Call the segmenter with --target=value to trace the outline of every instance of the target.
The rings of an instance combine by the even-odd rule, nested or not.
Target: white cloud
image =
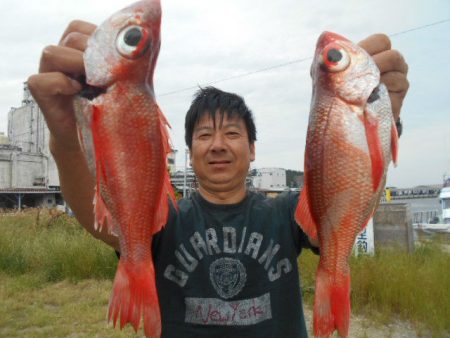
[[[156,94],[162,94],[257,70],[313,55],[316,37],[324,30],[333,30],[356,41],[376,32],[394,33],[442,19],[450,12],[450,3],[446,0],[430,1],[420,0],[399,0],[319,2],[291,0],[261,0],[257,1],[223,0],[208,1],[162,0],[163,10],[162,48],[155,76]],[[422,173],[412,174],[419,163],[431,153],[440,153],[439,141],[426,143],[428,148],[415,144],[415,137],[423,137],[422,130],[425,123],[433,128],[449,122],[447,105],[450,51],[449,23],[392,38],[394,47],[399,48],[410,65],[411,89],[402,113],[405,121],[405,133],[401,141],[401,163],[389,178],[390,184],[402,186],[436,182],[441,177],[436,173],[450,167],[449,163],[442,163]],[[22,85],[29,75],[37,71],[40,52],[45,45],[57,43],[68,22],[76,18],[99,23],[115,11],[129,4],[127,0],[92,1],[80,0],[27,2],[26,7],[22,2],[4,0],[0,17],[3,27],[0,37],[4,47],[0,56],[0,130],[6,131],[7,115],[10,107],[20,105]],[[304,62],[241,78],[219,83],[217,87],[242,94],[254,112],[258,129],[257,166],[279,166],[301,170],[310,97],[310,82],[308,71],[311,60]],[[172,125],[173,144],[181,151],[184,147],[184,115],[196,90],[192,89],[174,95],[158,97],[159,102]],[[180,164],[184,163],[182,150],[177,159]]]

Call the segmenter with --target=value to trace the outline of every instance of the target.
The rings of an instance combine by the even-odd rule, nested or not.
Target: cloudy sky
[[[258,130],[257,155],[254,167],[282,167],[288,169],[303,170],[303,157],[311,91],[309,69],[316,39],[323,30],[334,31],[356,42],[374,33],[399,34],[391,37],[393,47],[401,51],[409,65],[410,89],[402,110],[404,133],[400,142],[399,166],[388,173],[388,185],[403,187],[441,183],[443,174],[450,173],[450,110],[449,106],[450,50],[450,21],[433,24],[450,18],[450,0],[370,0],[317,1],[295,0],[194,0],[162,0],[163,12],[162,35],[162,47],[155,75],[155,88],[158,101],[172,126],[172,142],[178,151],[177,164],[184,165],[184,116],[197,86],[212,84],[224,90],[236,92],[243,96],[254,113]],[[32,1],[2,0],[0,40],[2,44],[0,55],[0,131],[7,132],[7,117],[10,107],[20,106],[22,95],[22,83],[37,70],[40,54],[45,45],[56,44],[70,19],[80,19],[99,24],[111,14],[132,2],[124,0],[48,0]]]

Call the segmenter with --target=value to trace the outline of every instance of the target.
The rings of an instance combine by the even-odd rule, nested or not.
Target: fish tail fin
[[[161,334],[161,320],[159,306],[159,302],[156,289],[154,267],[152,259],[141,262],[131,264],[122,258],[119,262],[118,267],[114,281],[112,295],[110,299],[108,315],[108,323],[112,320],[115,327],[119,318],[121,330],[127,323],[131,324],[136,332],[138,331],[142,314],[144,318],[144,332],[146,337],[159,338]]]
[[[317,337],[329,337],[336,329],[341,337],[348,337],[350,314],[350,275],[346,274],[340,274],[334,275],[319,266],[316,279],[316,286],[314,308],[314,320],[313,318],[314,334]]]

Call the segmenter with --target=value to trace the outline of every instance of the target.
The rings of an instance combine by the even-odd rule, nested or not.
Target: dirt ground
[[[142,337],[142,328],[136,335],[130,326],[121,331],[107,325],[105,317],[111,286],[111,281],[86,280],[75,284],[65,281],[38,287],[29,287],[35,281],[22,278],[12,278],[0,274],[0,337],[31,337],[35,338],[60,337],[72,338],[91,337],[103,338]],[[350,330],[350,338],[431,338],[432,334],[427,334],[406,322],[396,321],[385,325],[376,323],[367,317],[352,315]],[[312,322],[312,310],[306,307],[305,314],[308,327]],[[450,338],[450,333],[438,338]],[[311,331],[309,337],[313,337]]]
[[[432,334],[416,330],[413,325],[407,322],[398,320],[392,322],[387,325],[376,323],[365,317],[352,314],[349,335],[350,338],[425,338],[432,337]],[[305,318],[308,323],[312,323],[312,309],[305,308]],[[450,338],[450,333],[448,333],[438,338]],[[314,337],[311,330],[309,331],[310,337]],[[338,337],[337,333],[332,337]]]

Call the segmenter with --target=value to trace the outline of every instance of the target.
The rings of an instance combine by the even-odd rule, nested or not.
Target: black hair
[[[200,88],[196,93],[189,109],[186,114],[185,123],[185,142],[190,150],[192,146],[192,142],[193,132],[196,125],[205,114],[208,114],[215,123],[216,112],[219,112],[222,116],[222,120],[225,115],[232,117],[236,116],[243,119],[246,126],[249,142],[252,145],[256,140],[256,129],[252,113],[245,103],[244,99],[237,94],[225,92],[215,87],[209,86],[210,87]]]

